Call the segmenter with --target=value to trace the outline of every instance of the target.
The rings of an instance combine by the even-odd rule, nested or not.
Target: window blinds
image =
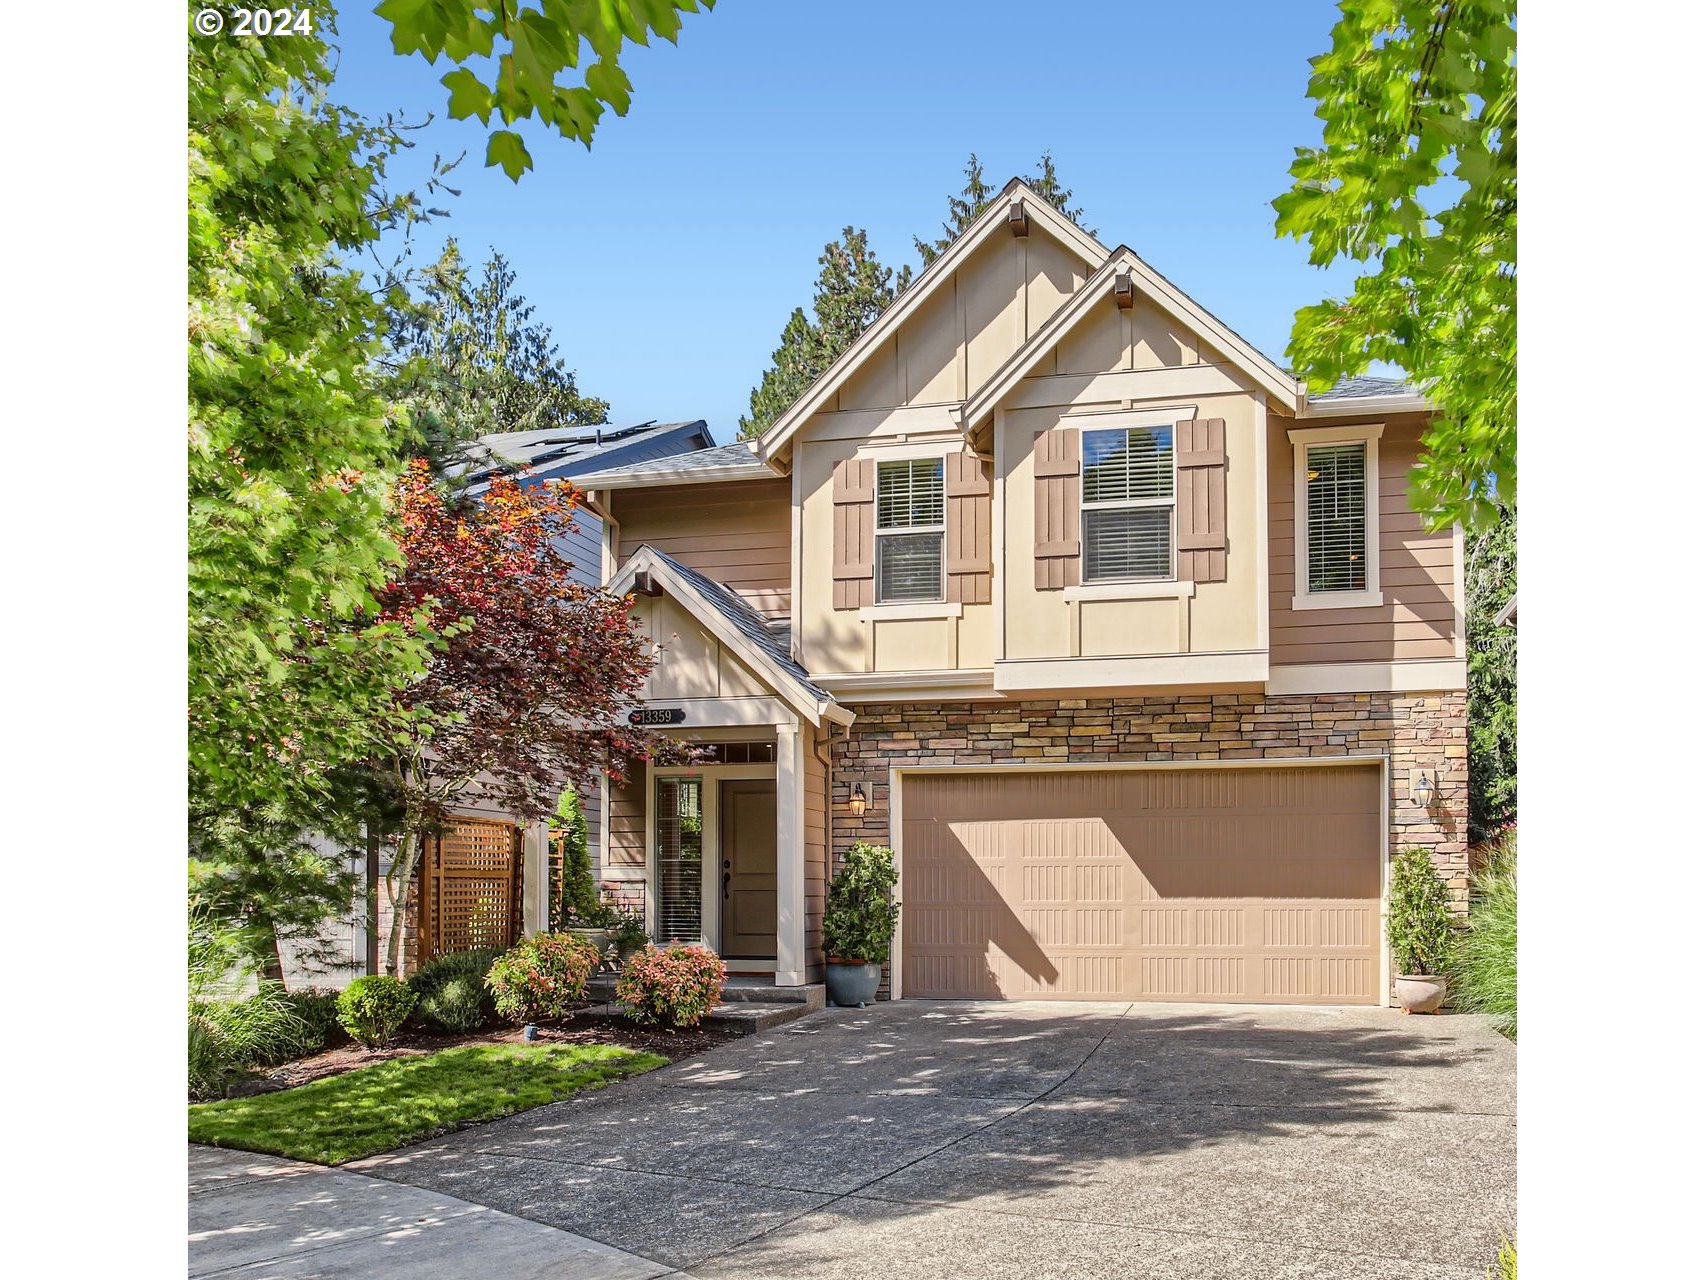
[[[1307,449],[1308,588],[1309,592],[1358,591],[1367,589],[1366,528],[1366,443],[1312,446]]]
[[[1155,427],[1084,432],[1083,441],[1083,580],[1087,582],[1166,578],[1173,573],[1173,505],[1175,482],[1173,427]]]
[[[1174,492],[1173,431],[1171,426],[1113,431],[1088,431],[1084,433],[1084,477],[1083,500],[1086,504],[1151,499],[1171,498]]]
[[[702,785],[699,779],[668,777],[657,779],[656,826],[657,913],[655,939],[662,944],[675,939],[695,944],[703,939],[702,909],[703,831]]]
[[[944,466],[941,458],[880,462],[877,469],[876,520],[877,583],[876,598],[879,603],[938,601],[943,598],[943,553],[945,518]]]

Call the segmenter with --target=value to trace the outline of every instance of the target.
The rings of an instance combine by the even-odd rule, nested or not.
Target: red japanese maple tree
[[[441,493],[426,462],[408,466],[398,484],[396,509],[405,567],[383,593],[381,620],[402,623],[423,617],[441,637],[422,674],[400,694],[410,725],[385,763],[405,808],[403,830],[386,889],[396,907],[418,864],[422,842],[456,798],[471,789],[515,813],[551,812],[566,781],[591,779],[601,770],[620,780],[632,762],[655,754],[661,740],[625,721],[653,664],[649,641],[630,626],[626,601],[576,582],[562,549],[580,495],[570,486],[554,483],[524,488],[511,479],[497,478],[477,501],[451,502]],[[387,946],[386,968],[396,972],[403,912],[398,910]]]

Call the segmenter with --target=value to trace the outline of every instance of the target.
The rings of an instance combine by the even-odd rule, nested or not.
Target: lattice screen
[[[423,961],[444,954],[484,947],[508,948],[521,934],[521,831],[515,825],[491,820],[455,819],[430,843],[422,874]]]

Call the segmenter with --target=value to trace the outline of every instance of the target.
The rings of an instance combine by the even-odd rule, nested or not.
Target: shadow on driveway
[[[819,1014],[614,1088],[351,1166],[576,1232],[700,1276],[1109,1276],[1477,1276],[1514,1218],[1514,1049],[1475,1018],[1403,1018],[1389,1010],[907,1002]]]

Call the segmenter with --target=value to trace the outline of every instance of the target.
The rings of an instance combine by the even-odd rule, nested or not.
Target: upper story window
[[[1308,592],[1366,591],[1368,583],[1367,472],[1367,446],[1366,442],[1310,446],[1306,450],[1307,534]]]
[[[1083,582],[1172,578],[1173,574],[1175,477],[1173,428],[1169,425],[1085,431],[1083,435],[1082,501],[1083,541]]]
[[[945,493],[942,457],[877,462],[875,539],[876,603],[927,602],[942,601],[944,594]]]
[[[1295,449],[1295,516],[1294,609],[1348,608],[1383,604],[1379,581],[1378,442],[1383,429],[1379,424],[1354,426],[1294,429],[1288,433]]]

